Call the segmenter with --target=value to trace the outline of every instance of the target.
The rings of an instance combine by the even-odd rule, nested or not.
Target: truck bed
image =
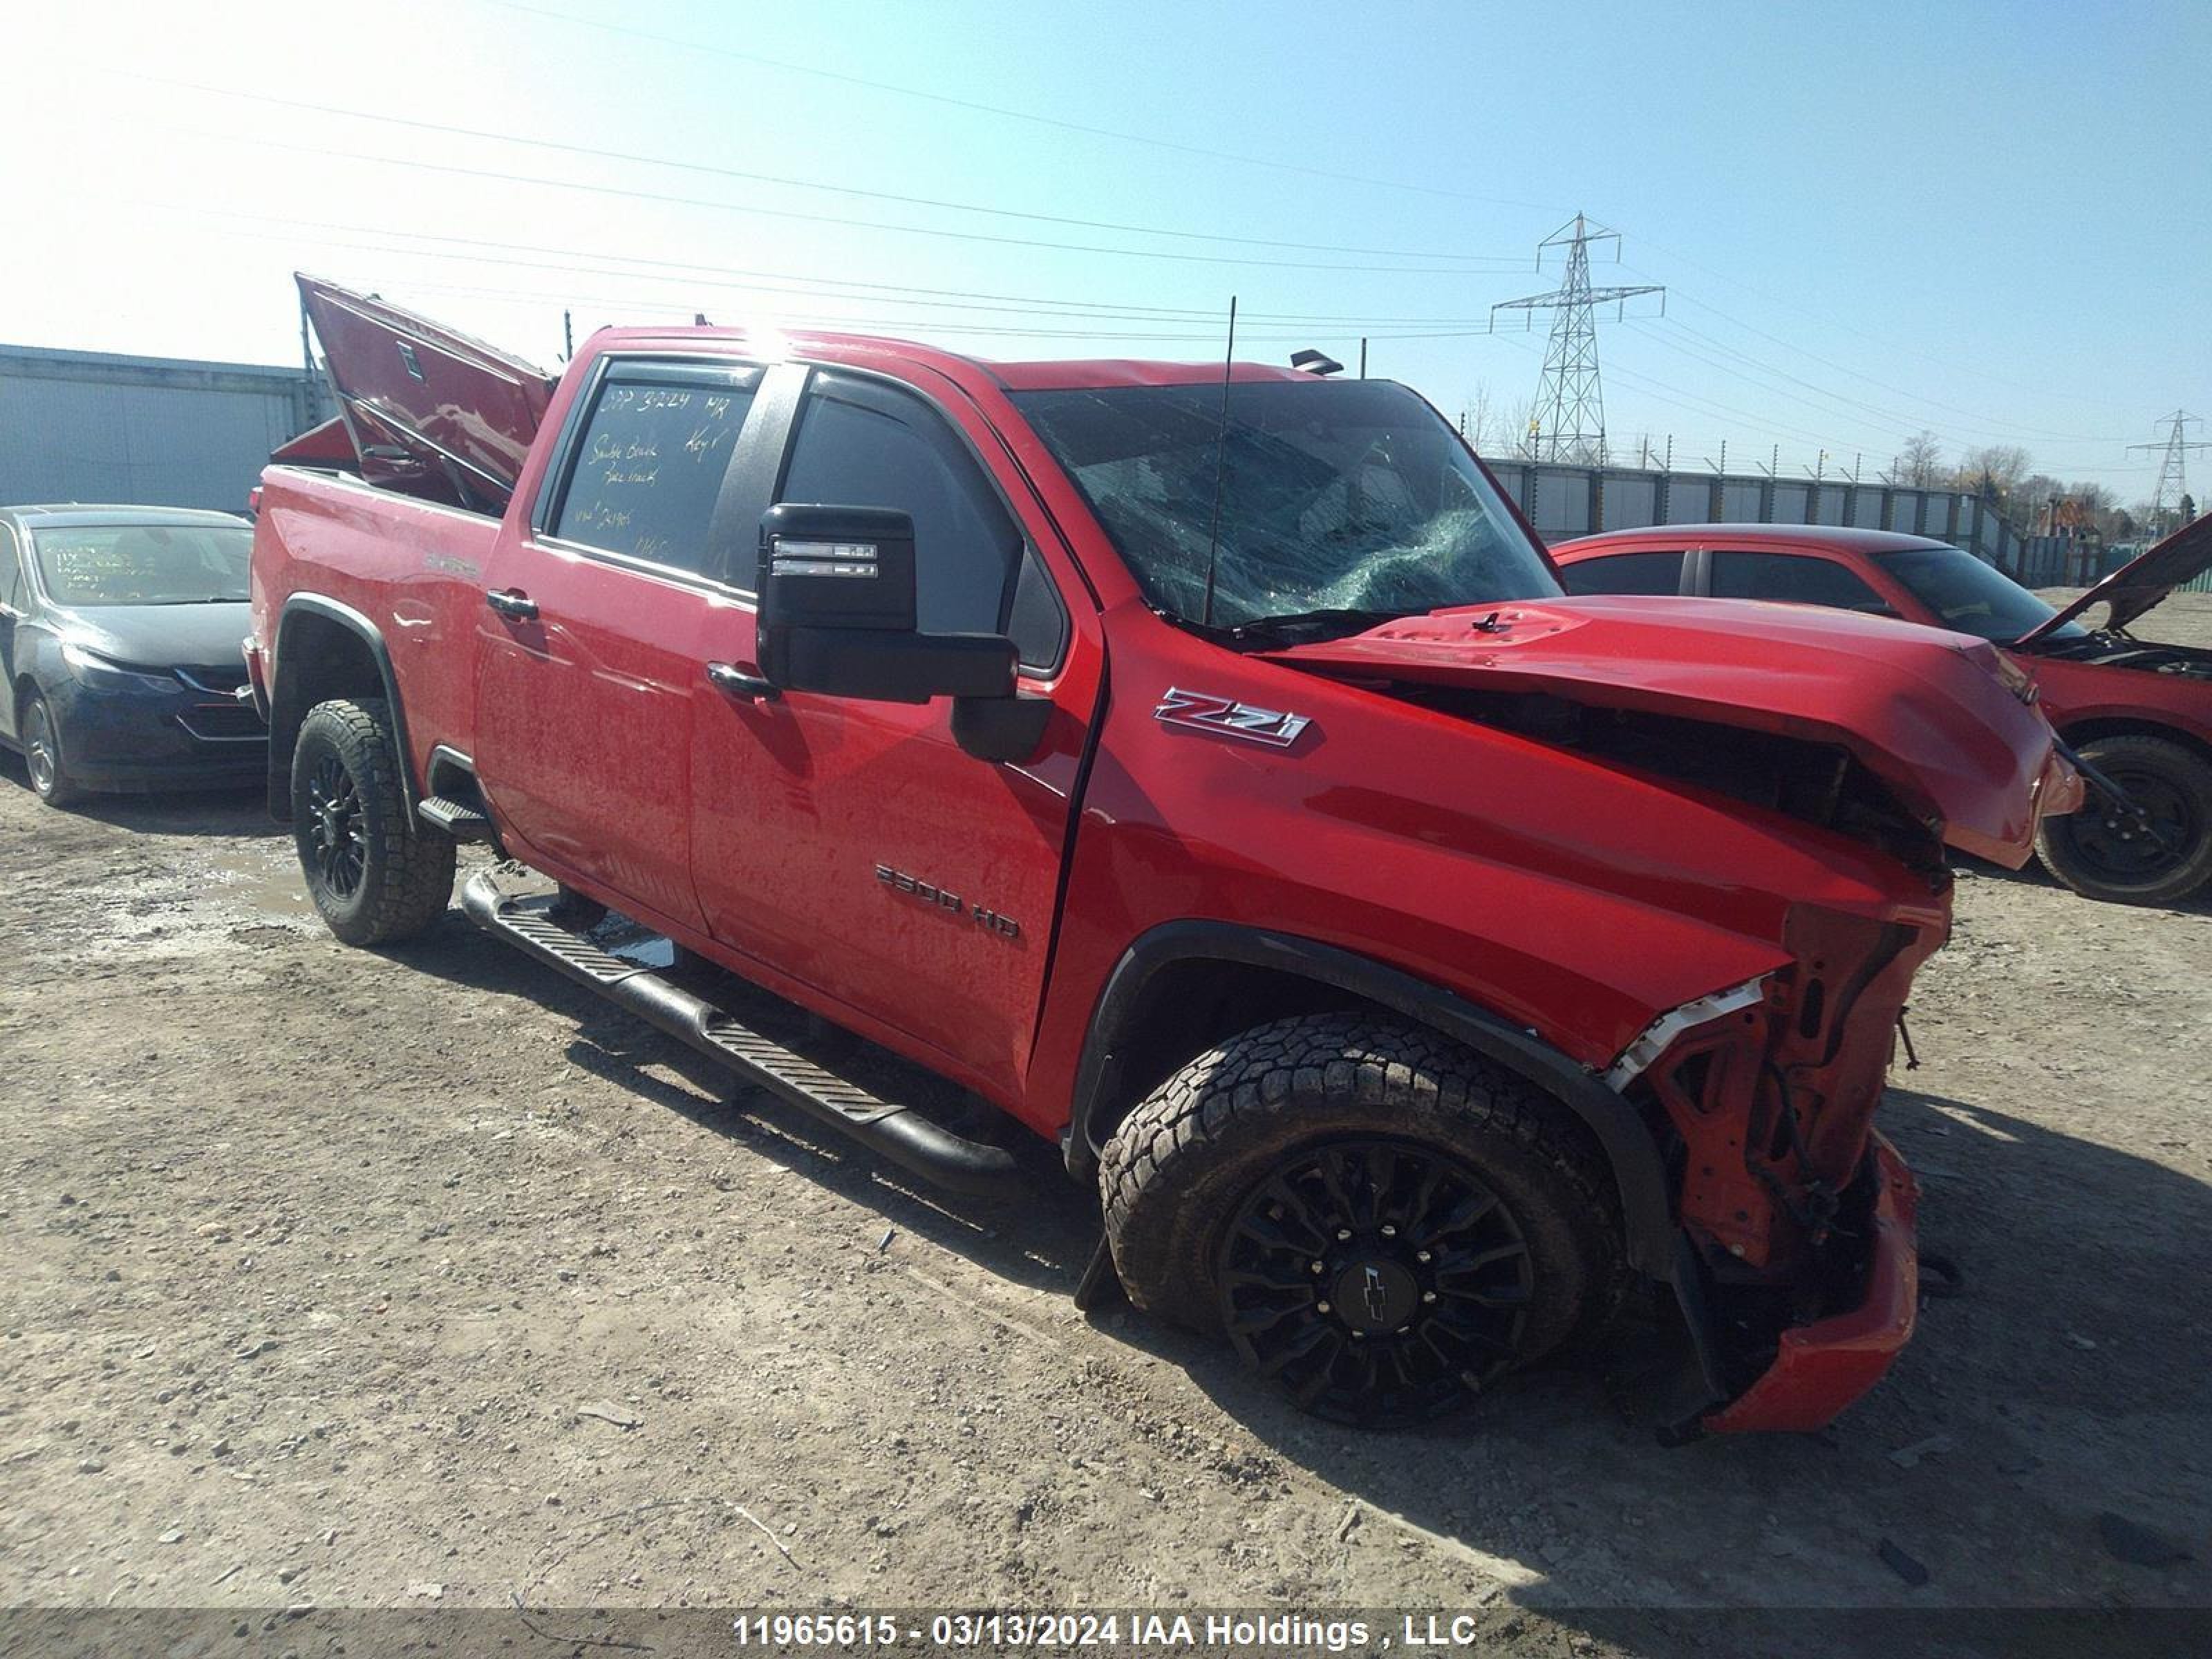
[[[311,592],[319,603],[345,606],[368,620],[386,643],[392,679],[404,708],[404,727],[413,778],[428,778],[431,750],[441,743],[468,754],[473,748],[472,650],[465,645],[486,616],[482,574],[501,526],[498,519],[371,485],[355,476],[278,465],[265,471],[257,539],[251,623],[273,684],[278,619],[295,591]]]

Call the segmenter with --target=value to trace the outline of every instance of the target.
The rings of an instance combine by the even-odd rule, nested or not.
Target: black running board
[[[489,817],[480,810],[447,797],[433,795],[422,798],[416,807],[418,818],[447,834],[458,841],[470,842],[492,842],[495,829]]]
[[[548,918],[541,904],[501,893],[493,872],[484,872],[468,881],[462,894],[465,914],[483,929],[594,991],[792,1105],[854,1138],[918,1176],[950,1190],[979,1195],[1006,1195],[1023,1187],[1018,1166],[1007,1151],[960,1137],[899,1104],[884,1100],[742,1024],[723,1011],[641,965],[615,956]]]

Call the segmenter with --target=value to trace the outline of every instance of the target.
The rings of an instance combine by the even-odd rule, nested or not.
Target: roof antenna
[[[1209,547],[1201,623],[1212,627],[1220,514],[1225,463],[1225,438],[1229,420],[1230,393],[1233,368],[1235,331],[1237,301],[1232,295],[1229,311],[1228,341],[1224,359],[1220,410],[1216,443],[1216,477],[1209,536]]]

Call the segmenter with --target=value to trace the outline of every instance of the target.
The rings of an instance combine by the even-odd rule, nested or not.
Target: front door
[[[644,918],[702,925],[690,875],[690,757],[696,706],[711,693],[702,674],[709,641],[732,605],[713,532],[717,501],[755,401],[761,371],[724,360],[611,357],[582,395],[539,503],[519,530],[503,533],[486,569],[477,698],[477,774],[518,854],[557,876],[580,876]]]
[[[0,524],[0,734],[15,737],[16,724],[15,700],[12,691],[16,678],[17,627],[27,613],[30,601],[28,585],[15,535],[10,527]]]
[[[852,1015],[862,1028],[1002,1100],[1017,1094],[1040,1003],[1079,762],[1093,716],[1102,659],[1095,629],[1076,627],[1012,501],[1027,494],[1018,476],[995,481],[970,438],[989,436],[972,411],[967,436],[941,404],[904,385],[842,371],[817,370],[810,376],[774,500],[901,509],[915,524],[919,622],[925,631],[1011,633],[1020,649],[1024,692],[1055,702],[1042,755],[1027,764],[989,763],[965,754],[952,738],[950,700],[915,706],[787,693],[771,702],[730,696],[702,703],[694,759],[693,881],[714,936]],[[755,661],[750,611],[720,619],[726,632],[712,653],[745,666]]]

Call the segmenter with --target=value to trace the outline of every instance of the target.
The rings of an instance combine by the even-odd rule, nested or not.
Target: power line
[[[1334,245],[1295,240],[1257,238],[1031,212],[956,200],[880,191],[647,154],[602,149],[554,139],[526,137],[161,77],[113,71],[120,78],[171,87],[208,95],[394,127],[594,159],[672,169],[738,180],[915,206],[1064,227],[1239,246],[1398,258],[1450,260],[1498,268],[1517,268],[1521,261],[1502,256]]]
[[[562,291],[556,293],[416,281],[409,284],[409,291],[493,300],[513,306],[532,301],[550,307],[581,304],[636,312],[648,312],[690,322],[699,308],[668,299],[640,301],[636,296]],[[1182,331],[1060,330],[963,323],[953,326],[952,332],[963,336],[1012,339],[1194,343],[1218,345],[1220,329]],[[852,331],[888,336],[911,326],[915,319],[796,313],[781,313],[763,321],[767,326],[802,332],[833,333]],[[1306,344],[1315,337],[1309,332],[1249,334],[1240,330],[1240,340],[1282,344]]]
[[[551,272],[799,296],[816,299],[860,299],[919,308],[973,311],[998,315],[1063,316],[1077,319],[1160,320],[1212,325],[1215,313],[1209,308],[1152,307],[1121,301],[1083,301],[875,283],[623,255],[605,256],[615,264],[580,262],[559,247],[294,218],[126,198],[108,198],[136,210],[172,213],[190,224],[211,216],[299,231],[333,231],[379,240],[349,241],[316,234],[304,240],[316,246],[481,264],[495,254],[501,264]],[[1322,330],[1367,330],[1375,338],[1413,340],[1474,337],[1484,331],[1474,328],[1438,333],[1400,331],[1390,325],[1473,319],[1397,319],[1348,314],[1251,312],[1244,314],[1260,322],[1309,325]],[[394,247],[393,240],[441,243],[447,247]],[[544,260],[516,258],[517,253],[551,256]],[[263,240],[292,242],[298,239],[265,235]],[[649,270],[624,270],[622,265],[647,266]]]
[[[1271,157],[1202,147],[1147,134],[1103,127],[826,69],[817,65],[779,59],[712,43],[585,17],[512,0],[489,0],[509,10],[676,48],[685,53],[712,55],[939,105],[1172,152],[1346,183],[1448,198],[1547,212],[1558,210],[1551,205],[1322,168]]]
[[[1917,419],[1825,388],[1735,349],[1723,343],[1670,319],[1666,331],[1632,321],[1628,326],[1667,349],[1728,374],[1769,396],[1780,398],[1825,415],[1835,414],[1807,398],[1754,380],[1724,359],[1732,357],[1764,374],[1860,412],[1856,419],[1870,416],[1881,423],[1882,442],[1891,442],[1921,423]],[[1725,356],[1718,359],[1684,345],[1668,337],[1678,330]],[[1931,434],[1962,448],[1972,447],[1971,441],[1954,433],[1931,428]]]
[[[1763,331],[1686,292],[1680,296],[1686,302],[1738,328],[1843,374],[1914,402],[1991,426],[2012,429],[2024,437],[2048,441],[2105,442],[2110,439],[2099,435],[2053,432],[1966,410],[1882,381],[1854,368],[1814,353],[1795,342]],[[2048,387],[2038,388],[2039,395],[2048,393]]]
[[[1708,419],[1736,419],[1750,422],[1753,429],[1762,433],[1778,434],[1826,448],[1845,447],[1829,437],[1731,405],[1701,397],[1665,381],[1622,368],[1616,363],[1609,372],[1614,379],[1626,381],[1648,397]],[[1507,344],[1534,355],[1536,347],[1522,344],[1508,333],[1495,337]]]
[[[1798,314],[1842,330],[1887,351],[1895,351],[1893,346],[1863,329],[1771,295],[1759,288],[1660,245],[1646,237],[1643,244],[1665,258],[1689,266],[1728,284]],[[1900,355],[1913,356],[1938,368],[1966,372],[1980,379],[2042,397],[2048,394],[2049,386],[2029,384],[1991,373],[1984,368],[1950,363],[1924,352],[1909,350]],[[1771,341],[1777,338],[1743,324],[1707,304],[1703,307]],[[2081,401],[2098,403],[2117,410],[2124,406],[2106,399],[2089,398]],[[1952,412],[1968,413],[1972,411],[1955,410]],[[1779,340],[1778,343],[1792,344]],[[1814,358],[1825,363],[1827,360]],[[1938,404],[1934,406],[1950,407]]]
[[[1420,276],[1468,276],[1464,267],[1437,268],[1276,260],[1108,246],[1003,236],[935,227],[907,225],[678,195],[405,157],[378,155],[267,137],[175,126],[167,129],[216,141],[318,156],[508,184],[520,184],[636,201],[981,243],[1126,258],[1242,267]]]

